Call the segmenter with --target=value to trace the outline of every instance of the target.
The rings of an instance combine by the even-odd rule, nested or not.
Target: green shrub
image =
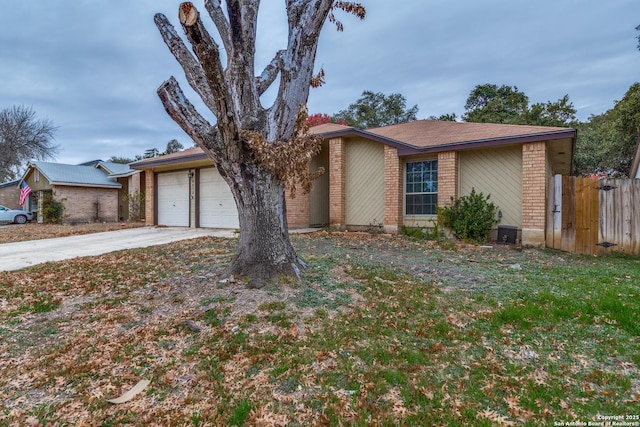
[[[454,236],[465,241],[477,243],[487,242],[492,228],[498,222],[496,218],[496,207],[493,203],[489,201],[490,195],[484,196],[483,193],[476,193],[473,187],[471,193],[452,201],[452,205],[438,209],[438,222],[451,230]]]
[[[64,202],[67,199],[54,199],[53,193],[45,193],[43,199],[43,210],[42,210],[44,222],[49,223],[61,224],[64,220],[64,209],[65,211]]]

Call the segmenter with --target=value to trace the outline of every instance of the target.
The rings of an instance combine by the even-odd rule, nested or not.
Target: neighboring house
[[[498,206],[501,224],[518,227],[523,244],[537,246],[545,245],[548,182],[554,174],[570,175],[577,131],[568,128],[432,121],[423,120],[364,131],[346,126],[328,124],[312,127],[312,132],[323,137],[322,152],[311,161],[310,169],[324,168],[326,172],[316,181],[310,194],[306,195],[297,192],[297,198],[286,201],[289,227],[328,225],[341,229],[365,229],[379,225],[389,232],[397,232],[401,226],[430,227],[436,220],[436,207],[448,205],[452,199],[471,193],[471,189],[491,195],[491,201]],[[231,192],[209,158],[198,147],[181,152],[135,162],[130,167],[146,172],[146,222],[151,225],[234,228],[238,227],[237,212]]]
[[[19,179],[14,181],[8,182],[0,184],[0,205],[13,209],[17,209],[20,208],[19,199],[20,194],[19,183]]]
[[[102,221],[112,222],[118,220],[118,192],[122,187],[120,183],[106,175],[104,171],[92,166],[72,165],[35,161],[30,163],[23,179],[32,188],[32,193],[24,208],[37,213],[38,223],[43,221],[42,209],[46,193],[51,194],[54,199],[62,202],[64,206],[64,221],[71,223],[93,222]]]

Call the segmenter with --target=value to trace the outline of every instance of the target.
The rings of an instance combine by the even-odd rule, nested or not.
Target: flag
[[[31,189],[25,181],[22,181],[21,184],[20,198],[19,199],[20,205],[24,205],[27,198],[32,191]]]

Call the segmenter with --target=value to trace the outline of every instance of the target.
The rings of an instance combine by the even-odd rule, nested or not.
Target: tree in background
[[[137,155],[133,158],[122,157],[118,156],[113,156],[108,160],[114,163],[127,164],[144,159],[152,158],[157,157],[162,155],[171,154],[184,150],[184,146],[177,139],[171,139],[167,144],[164,152],[160,152],[157,148],[152,148],[145,150],[144,155]]]
[[[37,119],[36,114],[31,107],[14,106],[0,110],[0,182],[10,181],[19,177],[30,160],[34,159],[39,160],[54,158],[58,151],[58,147],[53,144],[54,134],[57,129],[49,119]]]
[[[475,87],[471,92],[465,105],[466,113],[462,116],[463,120],[469,122],[492,123],[564,127],[575,125],[576,121],[575,115],[576,111],[567,94],[555,102],[537,103],[529,106],[529,98],[515,86],[498,86],[494,84],[483,84]]]
[[[341,119],[335,120],[327,114],[323,113],[315,113],[317,114],[312,114],[308,116],[306,122],[307,126],[312,127],[317,126],[322,124],[333,123],[342,125],[347,126],[347,123]]]
[[[356,102],[349,105],[347,109],[340,111],[332,117],[334,121],[342,120],[351,126],[361,129],[367,129],[415,121],[418,110],[417,104],[407,110],[406,105],[406,99],[403,95],[395,93],[388,96],[380,92],[364,91],[361,96]]]
[[[320,140],[308,134],[306,106],[310,88],[321,84],[323,72],[314,77],[314,64],[321,30],[327,19],[342,28],[334,13],[338,9],[364,19],[365,9],[360,3],[334,0],[287,1],[285,5],[288,27],[287,48],[277,52],[263,71],[256,73],[255,66],[257,24],[260,0],[226,0],[226,11],[220,0],[214,0],[203,3],[221,40],[226,59],[222,60],[220,47],[201,20],[200,14],[190,1],[179,6],[179,20],[190,45],[190,49],[164,15],[156,14],[155,22],[168,48],[182,67],[187,81],[217,120],[213,125],[188,101],[177,80],[172,77],[159,86],[158,94],[168,114],[214,162],[234,197],[238,211],[240,232],[236,255],[227,273],[247,277],[250,286],[262,286],[278,275],[299,276],[306,265],[297,255],[289,239],[285,200],[285,187],[294,190],[296,182],[301,182],[306,190],[310,190],[311,178],[307,160],[320,150]],[[264,109],[260,98],[279,76],[278,93],[272,105]]]
[[[176,139],[172,139],[167,143],[165,151],[159,155],[164,155],[176,153],[181,151],[184,150],[184,146],[177,140]]]
[[[457,117],[455,113],[446,113],[448,114],[443,114],[439,116],[435,116],[433,115],[428,117],[428,120],[445,121],[450,121],[454,122],[457,121]]]
[[[610,176],[626,177],[629,172],[634,151],[640,137],[640,83],[634,83],[627,91],[621,100],[616,101],[613,108],[600,115],[592,115],[587,122],[578,125],[578,138],[574,162],[574,169],[577,174],[586,175],[603,172]]]
[[[499,87],[494,84],[483,84],[475,87],[471,92],[466,102],[465,107],[466,113],[461,117],[468,122],[492,123],[513,124],[520,124],[521,118],[526,112],[528,107],[528,97],[515,86],[514,87],[503,85]]]

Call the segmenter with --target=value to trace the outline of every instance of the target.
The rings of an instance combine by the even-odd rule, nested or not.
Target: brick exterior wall
[[[105,222],[114,222],[118,221],[118,189],[98,188],[63,186],[56,186],[54,189],[54,199],[62,201],[64,206],[64,221],[68,223]]]
[[[386,232],[396,233],[403,224],[403,164],[397,153],[397,148],[385,145],[384,150],[384,227]]]
[[[344,228],[346,224],[346,167],[345,144],[341,138],[329,139],[329,153],[330,209],[330,225],[340,228]]]
[[[546,153],[546,142],[525,143],[522,148],[522,175],[522,243],[529,246],[544,246],[545,242],[546,208],[546,172],[547,168]]]
[[[151,170],[145,170],[145,224],[151,226],[155,225],[155,218],[156,212],[155,205],[156,201],[155,192],[155,173]]]
[[[8,208],[12,209],[16,209],[20,208],[19,201],[20,191],[18,185],[13,185],[0,188],[0,204]]]
[[[452,151],[438,153],[438,206],[443,207],[451,205],[451,198],[457,199],[458,195],[458,180],[459,174],[457,152]]]
[[[287,222],[289,227],[300,228],[304,228],[309,226],[309,219],[310,195],[305,193],[301,185],[296,183],[296,189],[294,198],[291,197],[290,192],[286,191]]]

